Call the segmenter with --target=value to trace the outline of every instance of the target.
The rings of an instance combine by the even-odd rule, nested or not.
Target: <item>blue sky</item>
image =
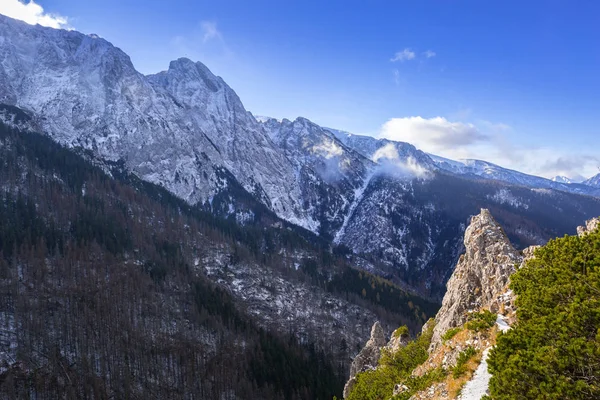
[[[136,68],[146,74],[166,69],[170,60],[184,56],[204,63],[236,91],[248,109],[256,114],[292,119],[302,115],[324,126],[411,142],[424,150],[455,158],[479,157],[505,166],[549,177],[557,174],[590,176],[600,171],[600,23],[600,2],[592,1],[315,1],[241,1],[36,0],[42,15],[65,16],[67,26],[104,37],[130,55]],[[6,5],[20,0],[0,0]]]

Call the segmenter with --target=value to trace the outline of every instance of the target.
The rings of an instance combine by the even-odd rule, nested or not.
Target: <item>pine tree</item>
[[[574,236],[555,239],[536,251],[535,257],[511,277],[511,287],[517,296],[517,309],[518,322],[515,328],[499,336],[495,349],[490,353],[489,368],[493,375],[490,384],[492,399],[600,399],[600,230],[580,237]]]

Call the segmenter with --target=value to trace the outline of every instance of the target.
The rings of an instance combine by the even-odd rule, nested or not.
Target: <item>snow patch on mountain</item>
[[[335,235],[333,241],[336,244],[340,244],[344,234],[347,226],[355,211],[357,207],[360,203],[362,201],[363,195],[371,180],[373,174],[372,174],[366,178],[362,186],[355,189],[354,194],[354,199],[347,212],[342,224],[340,228]]]
[[[464,400],[479,400],[487,394],[491,377],[488,367],[487,361],[489,356],[489,352],[491,348],[487,348],[482,355],[482,360],[475,372],[471,380],[466,383],[461,392],[461,394],[457,399]]]
[[[502,188],[492,195],[487,195],[487,198],[492,200],[500,204],[506,204],[511,206],[515,208],[520,208],[527,209],[530,207],[527,203],[513,195],[508,189]]]
[[[563,183],[567,184],[576,183],[573,180],[565,176],[556,176],[552,178],[552,181],[559,183]]]

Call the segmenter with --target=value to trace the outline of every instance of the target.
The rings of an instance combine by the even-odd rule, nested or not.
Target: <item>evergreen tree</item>
[[[600,229],[581,237],[569,236],[551,241],[545,246],[537,250],[534,259],[529,260],[525,266],[511,277],[511,287],[517,296],[516,300],[518,321],[515,328],[499,336],[497,345],[490,355],[489,368],[493,375],[490,385],[492,399],[600,399]]]

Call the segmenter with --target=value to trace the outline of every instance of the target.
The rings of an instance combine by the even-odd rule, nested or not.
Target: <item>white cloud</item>
[[[401,160],[397,150],[393,143],[389,143],[380,148],[373,154],[372,159],[374,162],[378,163],[380,167],[377,172],[395,176],[398,177],[411,177],[426,178],[431,175],[428,170],[422,166],[412,157],[410,157],[406,160]]]
[[[529,146],[522,143],[512,132],[512,128],[505,124],[479,120],[476,124],[464,122],[453,122],[441,117],[427,118],[418,117],[394,118],[386,122],[380,130],[379,137],[411,143],[423,151],[456,160],[463,159],[479,159],[491,162],[504,167],[535,175],[551,178],[557,175],[562,175],[573,178],[589,177],[597,173],[600,162],[600,154],[587,154],[549,146]]]
[[[428,51],[423,52],[423,56],[427,58],[432,58],[436,56],[436,54],[435,52],[431,50],[426,50]]]
[[[221,33],[218,29],[216,21],[201,21],[200,26],[203,33],[202,38],[203,44],[213,39],[223,40]]]
[[[331,140],[325,140],[318,145],[312,146],[312,152],[317,153],[323,156],[327,159],[329,159],[343,155],[343,149],[337,145],[335,141]]]
[[[403,62],[405,61],[414,59],[417,55],[409,48],[405,48],[405,49],[399,52],[395,53],[394,57],[389,60],[392,62]]]
[[[384,124],[381,130],[380,137],[411,143],[423,150],[429,152],[442,152],[462,146],[466,146],[487,140],[487,136],[481,133],[475,125],[469,123],[455,122],[451,122],[442,117],[438,117],[427,119],[417,116],[418,117],[395,118],[391,119]]]
[[[58,14],[46,13],[41,5],[38,4],[31,0],[26,3],[19,0],[0,0],[0,14],[16,19],[21,20],[32,25],[38,24],[44,26],[58,29],[61,28],[69,28],[68,18]]]

